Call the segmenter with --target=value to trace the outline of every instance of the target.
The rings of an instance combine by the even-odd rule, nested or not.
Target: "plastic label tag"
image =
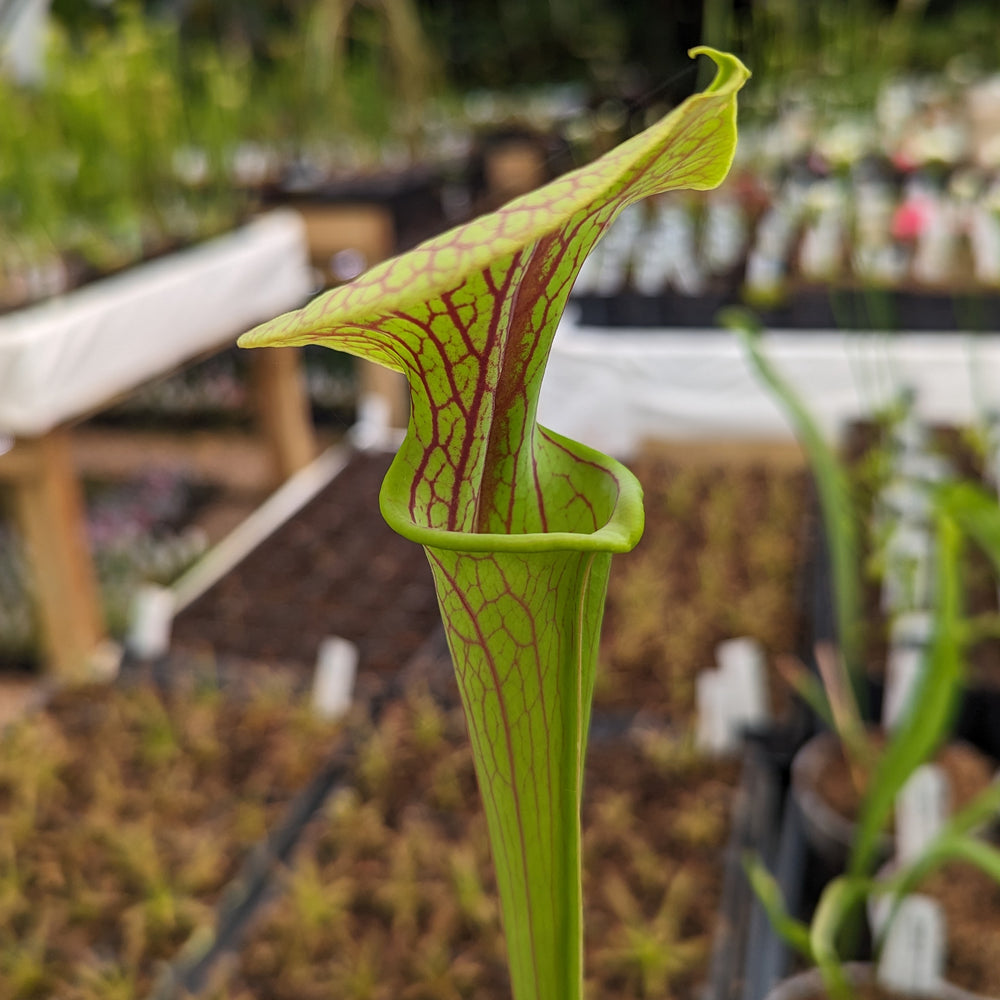
[[[947,461],[939,456],[920,451],[906,451],[899,457],[896,467],[897,474],[904,478],[927,484],[939,483],[947,479],[950,474],[950,467]]]
[[[696,678],[696,745],[705,752],[716,754],[726,753],[734,748],[728,710],[719,671],[712,669],[701,671]]]
[[[897,462],[902,455],[913,455],[922,453],[926,447],[928,438],[928,431],[925,423],[919,419],[913,409],[912,401],[906,413],[892,431],[892,437],[897,449]]]
[[[942,768],[934,764],[926,764],[917,768],[898,794],[896,802],[896,852],[898,860],[904,864],[918,858],[942,829],[951,811],[951,796],[948,778]]]
[[[925,648],[910,646],[895,646],[890,649],[886,666],[885,683],[882,708],[882,724],[885,729],[890,730],[895,728],[904,714],[911,700],[913,691],[919,679],[925,655]]]
[[[911,479],[897,479],[888,485],[880,494],[880,502],[890,515],[894,514],[906,522],[927,523],[931,509],[930,495],[927,489]]]
[[[923,645],[930,641],[933,630],[933,616],[926,610],[915,610],[899,614],[892,623],[890,640],[893,645],[907,644],[912,645]]]
[[[911,895],[901,902],[884,942],[877,972],[878,981],[884,988],[909,996],[926,996],[934,994],[939,988],[943,977],[945,954],[945,927],[943,914],[937,902],[925,896]]]
[[[766,678],[766,660],[764,652],[758,641],[749,637],[741,637],[720,642],[716,648],[716,660],[726,695],[731,704],[731,712],[735,724],[739,727],[758,725],[767,722],[770,717],[769,699]]]
[[[151,660],[163,656],[168,652],[175,608],[175,597],[173,591],[168,588],[150,584],[140,586],[135,596],[131,611],[131,619],[126,644],[129,651],[140,660]]]
[[[313,686],[313,709],[322,718],[333,720],[345,714],[350,708],[357,671],[358,653],[356,646],[348,640],[338,637],[328,637],[321,642],[318,653]]]
[[[716,649],[717,669],[701,671],[696,680],[696,703],[698,718],[696,738],[699,746],[710,752],[723,753],[738,748],[745,728],[765,723],[770,716],[764,652],[755,639],[743,637],[720,643]]]

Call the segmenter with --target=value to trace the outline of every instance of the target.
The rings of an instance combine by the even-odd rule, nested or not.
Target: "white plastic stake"
[[[880,495],[880,500],[888,509],[906,522],[927,523],[931,507],[930,492],[913,479],[897,479],[887,485]]]
[[[902,901],[885,939],[878,967],[878,981],[884,988],[909,996],[927,996],[935,993],[943,978],[945,954],[945,922],[939,903],[928,897],[914,894]]]
[[[901,790],[896,801],[896,855],[900,863],[908,863],[922,854],[931,842],[941,831],[950,813],[951,805],[951,793],[947,776],[941,767],[935,764],[926,764],[917,768]]]
[[[350,708],[357,671],[358,657],[357,647],[348,640],[338,637],[327,637],[321,642],[318,653],[313,685],[313,707],[315,712],[323,718],[332,720],[344,715]]]
[[[886,668],[882,710],[882,725],[887,730],[893,730],[899,722],[912,698],[912,693],[919,679],[925,655],[925,647],[907,646],[892,646],[889,652]]]
[[[744,727],[766,723],[770,717],[769,699],[766,678],[766,661],[764,652],[758,641],[750,637],[741,637],[720,642],[716,648],[716,661],[718,665],[724,692],[730,705],[731,723],[737,730],[736,738]]]
[[[921,451],[917,452],[906,451],[899,457],[896,467],[897,474],[906,479],[926,484],[938,483],[946,479],[950,471],[948,462],[941,457]]]
[[[764,653],[758,642],[752,638],[744,637],[721,642],[716,650],[718,668],[704,670],[696,677],[697,745],[707,752],[721,754],[738,749],[744,728],[766,722],[770,718]]]
[[[140,660],[155,659],[166,654],[169,648],[172,625],[175,612],[175,595],[171,589],[153,584],[142,584],[136,594],[131,608],[131,619],[126,644],[129,651]]]
[[[700,671],[696,678],[696,744],[703,752],[714,754],[723,754],[733,749],[732,731],[720,671],[713,669]]]
[[[933,631],[933,618],[930,612],[923,610],[916,610],[902,613],[897,616],[892,623],[890,640],[893,646],[898,645],[922,645],[929,642]]]

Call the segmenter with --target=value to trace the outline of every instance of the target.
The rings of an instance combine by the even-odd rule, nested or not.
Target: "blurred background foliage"
[[[254,193],[292,170],[323,176],[455,159],[468,152],[471,135],[502,120],[533,115],[532,128],[561,130],[597,128],[601,142],[576,142],[585,157],[638,129],[706,81],[686,52],[701,41],[738,53],[755,73],[740,113],[768,117],[803,97],[834,110],[871,107],[887,77],[934,71],[962,84],[1000,67],[1000,38],[994,6],[966,0],[632,0],[170,0],[51,0],[45,74],[30,84],[0,78],[0,289],[6,275],[58,292],[66,267],[102,272],[231,226],[250,207]],[[25,6],[46,0],[0,0],[0,35]],[[522,95],[549,92],[548,104]]]

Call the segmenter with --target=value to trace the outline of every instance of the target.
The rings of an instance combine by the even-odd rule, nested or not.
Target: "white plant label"
[[[927,764],[917,767],[896,798],[896,851],[898,862],[905,864],[919,857],[942,829],[951,811],[951,793],[948,778],[942,768],[934,764]]]
[[[892,730],[896,727],[904,714],[911,700],[913,691],[920,678],[926,652],[925,647],[911,646],[892,646],[889,651],[886,669],[882,709],[882,724],[885,729]]]
[[[828,280],[837,276],[841,270],[843,250],[843,228],[841,211],[839,207],[824,212],[815,223],[807,228],[803,238],[800,250],[800,268],[807,277],[816,280]]]
[[[903,478],[926,484],[938,483],[946,479],[950,472],[948,462],[939,456],[922,451],[904,451],[897,460],[896,471]]]
[[[1000,284],[1000,221],[993,212],[979,205],[974,205],[971,210],[968,226],[968,235],[973,251],[975,272],[977,281],[987,286]]]
[[[926,523],[931,509],[930,495],[926,488],[921,487],[917,482],[909,479],[899,479],[888,485],[881,493],[881,500],[890,511],[895,513],[906,522]]]
[[[696,744],[704,753],[721,754],[731,751],[734,747],[728,709],[719,671],[714,669],[702,670],[697,676],[695,689],[697,722],[696,727]]]
[[[316,713],[325,719],[335,719],[345,714],[350,708],[357,671],[358,653],[356,646],[347,640],[339,637],[327,637],[320,643],[314,678],[313,695],[313,708]]]
[[[720,643],[716,651],[718,668],[702,671],[696,679],[697,735],[697,744],[709,753],[730,753],[738,747],[745,727],[766,723],[770,716],[764,653],[758,642],[751,638],[737,638]]]
[[[732,198],[723,196],[710,199],[706,209],[704,223],[702,249],[705,263],[711,273],[721,273],[739,263],[742,258],[747,240],[747,227],[743,210],[738,202]]]
[[[151,584],[143,584],[138,590],[134,598],[131,610],[131,619],[126,644],[130,652],[141,660],[151,660],[165,655],[169,649],[170,637],[175,609],[175,596],[171,589]]]
[[[764,652],[758,641],[750,637],[740,637],[721,642],[716,649],[716,660],[726,694],[731,706],[730,710],[735,724],[739,728],[766,723],[770,717],[769,699],[766,678],[766,660]]]
[[[902,901],[884,942],[877,973],[880,985],[887,989],[909,996],[928,996],[937,992],[943,977],[945,954],[945,924],[940,905],[928,897],[914,894]]]
[[[899,460],[905,456],[912,456],[924,454],[928,436],[927,426],[918,417],[915,412],[911,401],[904,416],[893,430],[892,436],[897,449],[896,466],[898,471]]]
[[[929,642],[933,631],[933,617],[928,611],[919,610],[901,613],[897,616],[892,623],[890,640],[893,645],[922,645]]]
[[[781,284],[784,279],[785,268],[780,258],[770,256],[758,250],[751,250],[747,257],[746,274],[746,283],[749,288],[762,293],[768,293],[780,288]]]

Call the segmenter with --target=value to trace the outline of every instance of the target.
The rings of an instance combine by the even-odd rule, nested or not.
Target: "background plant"
[[[162,964],[193,940],[200,949],[212,939],[219,900],[247,854],[277,822],[285,805],[339,745],[340,729],[313,716],[308,703],[277,678],[245,683],[238,695],[191,676],[167,694],[145,683],[61,692],[41,711],[0,732],[0,846],[0,991],[12,998],[55,995],[78,998],[146,995]]]

